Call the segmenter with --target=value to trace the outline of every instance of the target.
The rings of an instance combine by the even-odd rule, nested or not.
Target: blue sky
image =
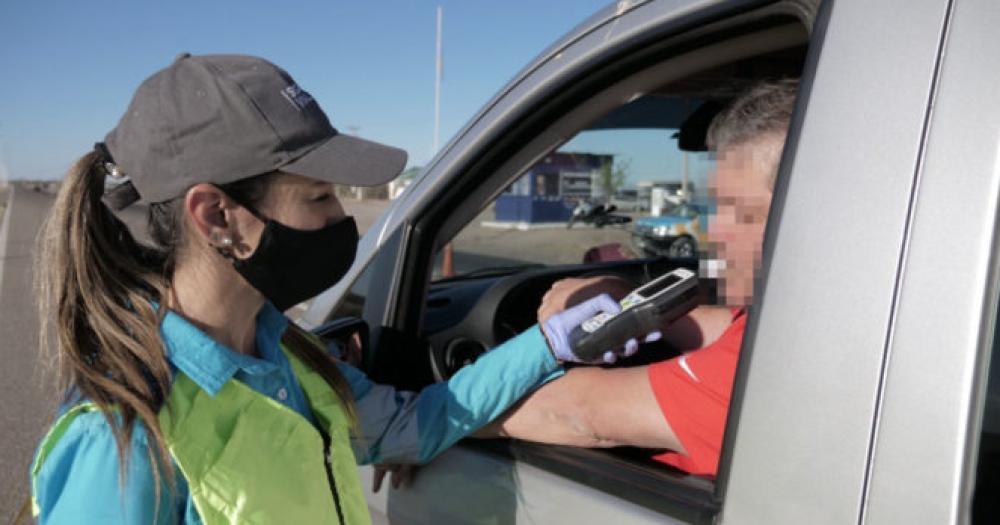
[[[194,53],[240,53],[264,56],[288,70],[320,103],[339,129],[407,149],[411,165],[422,165],[432,156],[433,130],[435,6],[444,7],[444,78],[442,88],[441,137],[442,144],[528,61],[578,23],[611,2],[604,0],[419,1],[412,0],[300,2],[226,1],[114,2],[99,0],[87,2],[65,1],[7,2],[0,10],[0,114],[0,178],[23,179],[59,178],[72,161],[114,126],[138,84],[182,51]]]

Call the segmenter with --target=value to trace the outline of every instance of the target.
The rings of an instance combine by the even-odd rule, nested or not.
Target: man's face
[[[776,136],[769,136],[760,139],[724,147],[718,151],[715,170],[709,181],[710,190],[716,201],[716,211],[709,219],[708,235],[713,257],[723,260],[725,264],[719,284],[719,295],[729,306],[742,306],[750,304],[754,289],[754,279],[759,273],[764,232],[772,196],[770,176],[779,159],[783,138]]]

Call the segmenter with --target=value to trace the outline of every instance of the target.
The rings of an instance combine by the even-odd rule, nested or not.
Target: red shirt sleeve
[[[687,453],[668,452],[654,456],[655,460],[668,464],[693,474],[714,477],[717,471],[722,441],[740,348],[745,328],[746,317],[741,310],[729,327],[713,344],[672,359],[652,365],[648,368],[649,380],[655,396],[665,418],[677,436]]]

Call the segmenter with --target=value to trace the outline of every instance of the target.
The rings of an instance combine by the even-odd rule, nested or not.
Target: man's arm
[[[663,328],[663,340],[677,350],[683,352],[695,350],[706,346],[717,340],[732,323],[733,314],[729,307],[721,306],[701,305],[692,310],[686,315]]]
[[[476,437],[510,437],[546,443],[586,447],[608,447],[628,445],[648,448],[669,449],[684,453],[683,448],[661,411],[650,386],[646,366],[626,369],[575,368],[562,377],[543,386],[527,397],[498,419],[476,433]]]
[[[547,443],[586,447],[608,447],[628,445],[685,452],[671,425],[664,416],[651,387],[647,367],[617,369],[575,368],[562,377],[543,386],[515,405],[502,416],[473,435],[477,437],[510,437]],[[727,307],[701,306],[664,329],[664,341],[682,351],[697,349],[716,340],[731,323],[732,315]],[[634,288],[633,284],[616,277],[602,276],[590,278],[559,280],[545,295],[537,314],[540,322],[557,313],[594,295],[606,293],[619,300]]]

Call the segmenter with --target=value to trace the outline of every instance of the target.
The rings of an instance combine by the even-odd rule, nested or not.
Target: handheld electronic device
[[[695,272],[682,268],[678,268],[634,290],[621,301],[622,311],[615,315],[601,313],[587,320],[569,334],[569,344],[574,355],[585,361],[597,361],[608,351],[620,348],[630,339],[641,337],[656,330],[686,314],[696,306],[698,301],[698,278]]]

